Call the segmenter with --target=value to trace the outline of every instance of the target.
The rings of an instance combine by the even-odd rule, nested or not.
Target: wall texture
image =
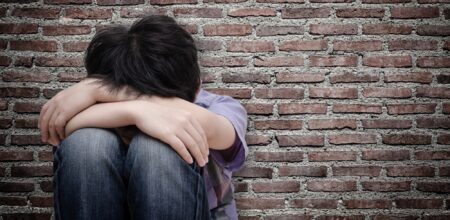
[[[1,75],[0,98],[0,212],[3,219],[49,219],[52,212],[52,147],[40,142],[37,117],[43,103],[57,93],[85,76],[82,60],[85,47],[98,28],[111,23],[130,23],[145,14],[166,14],[174,17],[197,39],[202,70],[208,74],[204,81],[204,87],[213,92],[233,96],[241,101],[249,113],[248,143],[250,151],[246,167],[234,175],[240,219],[450,219],[450,85],[450,1],[446,0],[21,0],[1,0],[0,5],[0,65]]]

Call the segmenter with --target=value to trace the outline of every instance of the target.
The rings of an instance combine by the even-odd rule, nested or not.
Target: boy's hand
[[[200,166],[204,166],[208,161],[209,149],[206,134],[199,122],[190,112],[180,109],[160,104],[158,102],[142,100],[135,100],[132,107],[134,113],[133,120],[135,125],[143,132],[153,137],[157,138],[171,146],[183,159],[189,163],[192,163],[194,158]],[[173,100],[175,99],[156,98],[160,100]]]
[[[90,84],[87,84],[94,79],[86,79],[76,84],[75,84],[68,88],[61,91],[44,104],[41,110],[38,122],[38,127],[41,132],[41,138],[43,142],[47,142],[53,145],[57,145],[65,136],[64,128],[67,122],[74,116],[86,108],[96,103],[95,97],[96,89],[97,87]]]

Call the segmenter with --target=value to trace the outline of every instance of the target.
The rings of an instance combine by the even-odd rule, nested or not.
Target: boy
[[[148,16],[136,22],[129,28],[118,26],[106,28],[95,35],[86,52],[85,61],[88,78],[60,92],[42,107],[39,122],[43,141],[59,147],[54,150],[54,185],[55,218],[61,219],[166,219],[237,219],[237,215],[231,181],[231,173],[243,166],[247,153],[245,134],[247,123],[247,113],[240,103],[228,96],[217,95],[201,89],[200,71],[197,60],[197,51],[192,37],[169,16]],[[129,127],[139,128],[130,133]]]

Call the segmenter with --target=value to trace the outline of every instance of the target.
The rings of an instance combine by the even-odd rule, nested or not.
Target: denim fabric
[[[134,136],[129,145],[124,144],[120,138],[113,130],[97,128],[82,128],[74,132],[62,141],[58,147],[54,149],[54,197],[55,219],[94,219],[98,220],[105,219],[111,220],[120,219],[161,219],[165,220],[176,219],[193,219],[197,220],[210,219],[211,215],[208,204],[204,181],[202,177],[203,168],[197,166],[196,163],[188,164],[168,145],[141,132]]]

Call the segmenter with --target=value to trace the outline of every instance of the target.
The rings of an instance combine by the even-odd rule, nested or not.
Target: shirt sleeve
[[[237,170],[242,167],[244,163],[248,153],[248,149],[247,144],[245,140],[245,135],[247,128],[247,113],[245,109],[240,102],[236,100],[229,96],[210,93],[212,96],[208,110],[217,114],[223,116],[229,120],[233,126],[235,130],[236,137],[233,144],[229,149],[223,150],[217,150],[211,149],[210,152],[211,155],[217,163],[226,169],[232,172]]]

